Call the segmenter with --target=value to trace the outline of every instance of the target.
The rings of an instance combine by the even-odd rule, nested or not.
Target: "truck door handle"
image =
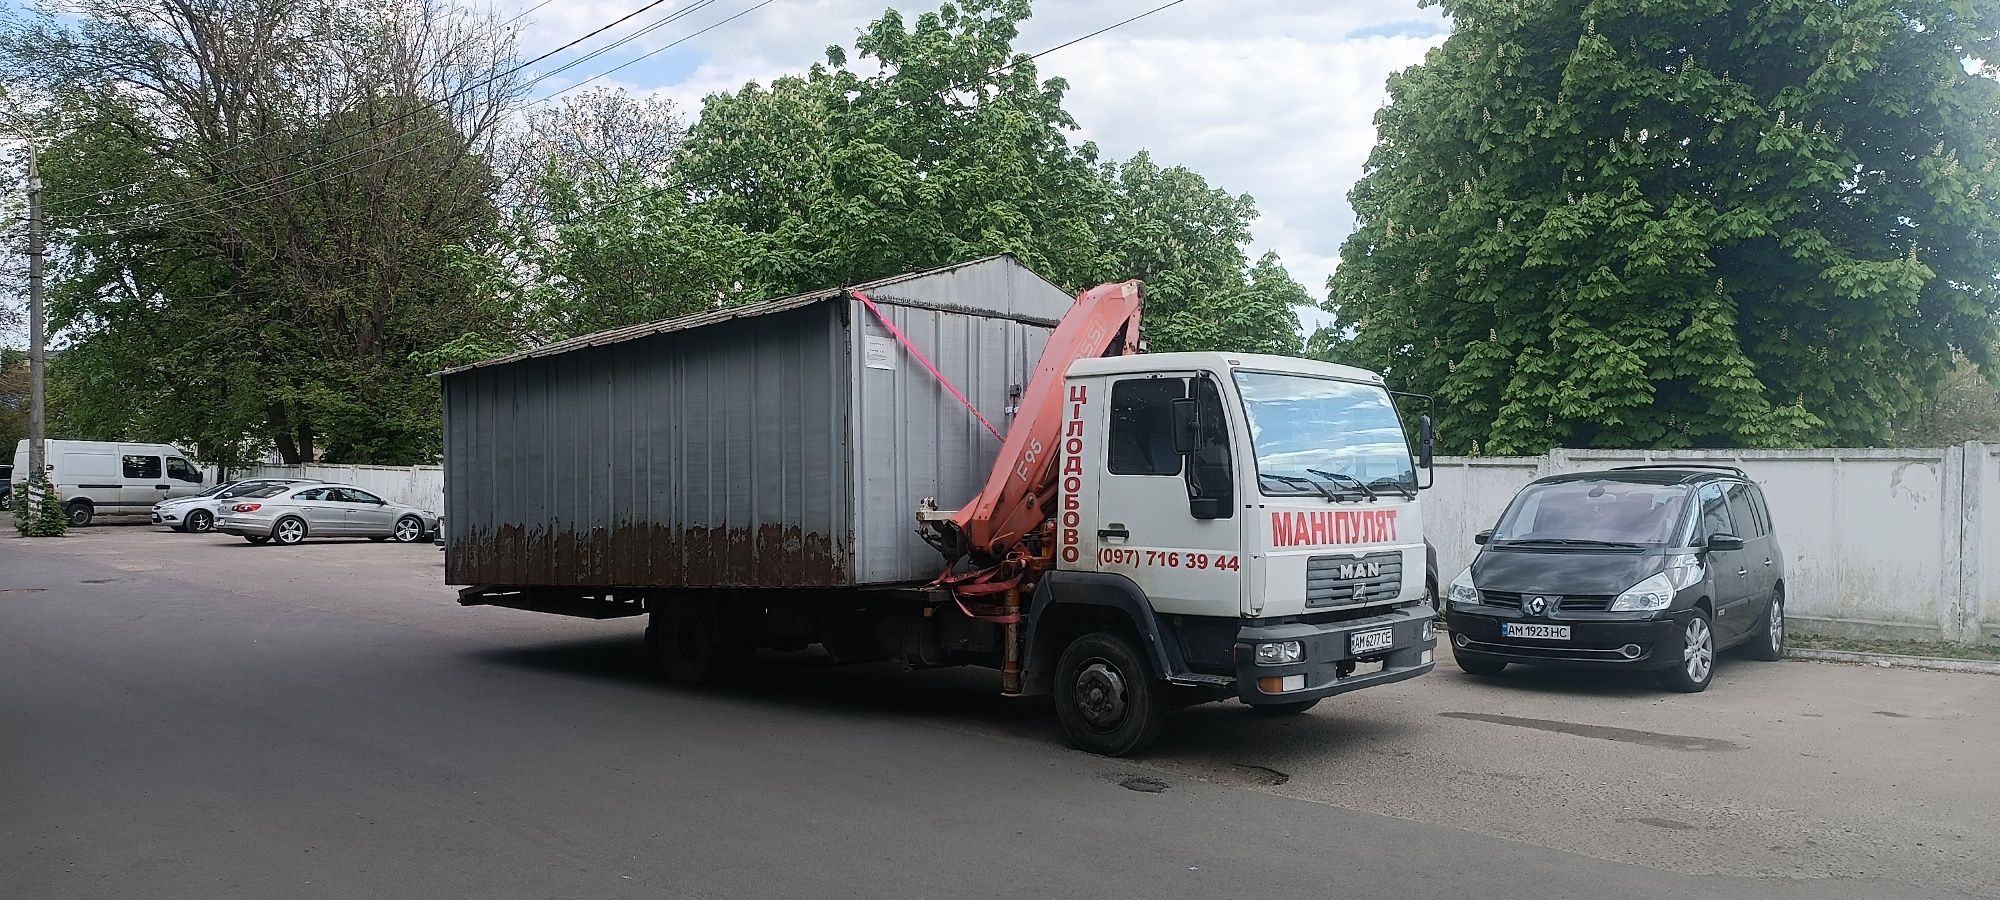
[[[1097,533],[1101,539],[1109,539],[1111,538],[1124,539],[1129,539],[1129,530],[1121,524],[1113,523],[1106,527],[1099,529]]]

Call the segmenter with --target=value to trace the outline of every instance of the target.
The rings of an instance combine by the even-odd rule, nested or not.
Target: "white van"
[[[71,527],[87,526],[95,517],[149,516],[153,505],[163,500],[197,493],[207,488],[202,471],[190,461],[189,455],[167,444],[50,440],[44,441],[49,480],[64,503]],[[29,471],[28,440],[19,441],[14,458],[16,480],[25,484]]]

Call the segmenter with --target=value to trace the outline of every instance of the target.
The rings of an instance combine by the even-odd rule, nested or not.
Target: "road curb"
[[[2000,675],[2000,661],[1971,660],[1950,658],[1910,656],[1860,652],[1795,648],[1786,648],[1785,655],[1789,659],[1836,662],[1884,667],[1897,667],[1949,672]]]

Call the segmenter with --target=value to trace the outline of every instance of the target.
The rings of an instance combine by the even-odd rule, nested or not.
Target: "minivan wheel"
[[[204,510],[195,510],[188,515],[183,526],[185,531],[193,533],[206,533],[212,530],[214,526],[214,517]]]
[[[70,527],[84,527],[90,524],[94,515],[94,508],[88,501],[78,500],[72,502],[66,507],[67,521]]]
[[[295,545],[303,541],[306,537],[308,532],[306,523],[302,519],[292,516],[287,516],[277,522],[273,530],[272,537],[276,542],[282,545]]]
[[[1785,633],[1783,592],[1781,588],[1776,590],[1769,602],[1761,634],[1746,645],[1745,652],[1750,658],[1765,661],[1774,661],[1782,659],[1784,652]]]
[[[1701,692],[1709,686],[1713,678],[1715,661],[1715,643],[1709,615],[1699,608],[1692,612],[1683,634],[1683,662],[1661,671],[1660,682],[1662,687],[1671,691],[1687,693]]]

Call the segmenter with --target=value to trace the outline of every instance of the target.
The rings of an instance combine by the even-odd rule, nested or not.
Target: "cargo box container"
[[[444,373],[446,574],[449,584],[516,587],[828,588],[919,583],[938,575],[943,561],[916,533],[915,512],[925,497],[953,509],[976,494],[992,467],[1001,443],[844,287],[588,335]],[[1002,432],[1051,330],[1073,301],[1068,294],[1006,255],[857,285],[895,325]]]

